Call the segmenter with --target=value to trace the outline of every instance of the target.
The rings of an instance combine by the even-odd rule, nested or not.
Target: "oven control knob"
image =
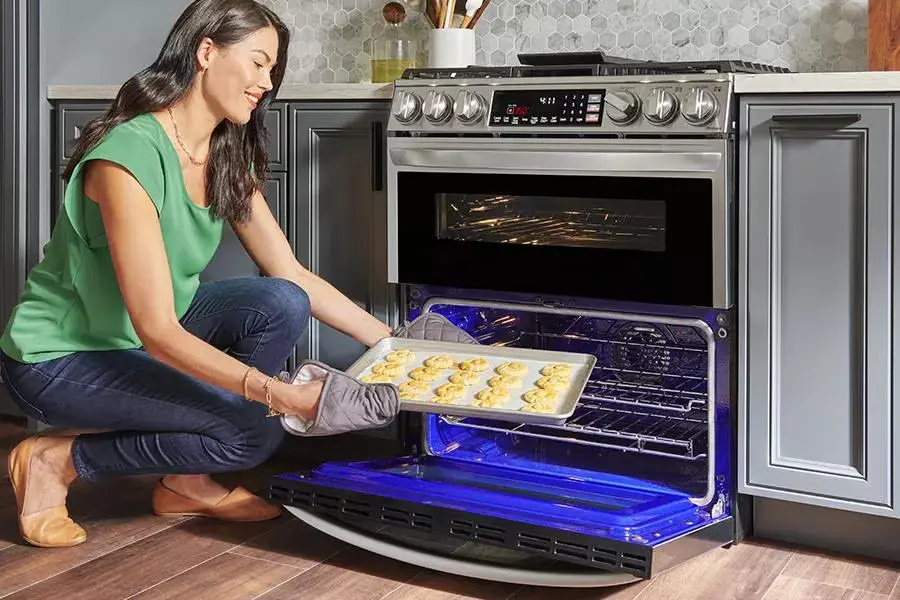
[[[622,91],[609,94],[605,100],[606,108],[606,113],[610,120],[619,125],[625,125],[634,121],[640,113],[641,101],[633,93],[626,91]]]
[[[664,125],[669,123],[676,117],[678,110],[678,99],[670,92],[663,89],[653,89],[650,93],[644,103],[644,115],[649,122],[655,125]]]
[[[705,89],[701,88],[693,88],[686,95],[683,100],[681,109],[682,115],[687,122],[693,125],[700,126],[706,124],[715,118],[718,112],[718,103],[716,98],[712,93]]]
[[[454,109],[457,119],[464,124],[472,124],[480,120],[484,115],[486,111],[486,103],[483,97],[476,92],[464,90],[458,94]]]
[[[400,91],[397,97],[396,106],[394,113],[394,117],[402,124],[409,124],[413,123],[420,118],[422,111],[421,100],[416,94],[406,91]]]
[[[447,121],[452,115],[453,104],[451,99],[447,94],[437,91],[431,91],[426,98],[423,107],[424,117],[433,124],[441,124]]]

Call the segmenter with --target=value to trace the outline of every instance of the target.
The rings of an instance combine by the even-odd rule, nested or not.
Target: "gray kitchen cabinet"
[[[292,103],[289,122],[294,166],[289,186],[295,235],[295,249],[300,262],[332,284],[369,313],[393,325],[396,304],[392,287],[387,282],[387,202],[385,188],[384,133],[389,114],[389,103]],[[365,350],[364,346],[324,324],[313,320],[307,334],[298,347],[297,360],[308,357],[342,369],[353,363]]]
[[[896,126],[898,99],[882,97],[825,97],[805,96],[746,97],[741,100],[741,159],[739,205],[739,307],[742,333],[739,369],[739,491],[746,494],[877,515],[899,517],[900,459],[894,452],[900,440],[900,401],[895,400],[898,332],[895,284],[900,246],[894,240],[898,219],[896,157],[900,139]]]

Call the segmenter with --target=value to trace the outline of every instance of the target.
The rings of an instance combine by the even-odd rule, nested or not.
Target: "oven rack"
[[[475,332],[480,342],[493,345],[525,346],[539,349],[595,353],[599,358],[582,395],[584,401],[615,403],[648,410],[688,413],[706,409],[710,395],[708,365],[709,353],[707,347],[685,343],[673,343],[670,338],[664,346],[643,342],[616,340],[609,336],[591,336],[564,330],[555,334],[528,330],[519,332],[513,340],[502,340],[503,328],[493,327],[491,333]],[[637,357],[632,362],[616,360],[615,356]],[[683,331],[669,329],[669,336],[684,335]],[[578,326],[573,323],[569,330]]]
[[[522,423],[508,423],[469,417],[441,416],[442,420],[449,424],[473,429],[617,450],[689,460],[706,458],[708,425],[705,410],[696,410],[686,414],[675,414],[658,411],[626,409],[622,407],[611,407],[583,398],[574,415],[563,425],[538,425]]]

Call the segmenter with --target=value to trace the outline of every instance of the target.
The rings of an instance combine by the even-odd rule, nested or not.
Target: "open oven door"
[[[701,553],[732,542],[733,528],[731,516],[711,514],[694,504],[687,495],[651,483],[610,475],[604,481],[552,476],[437,456],[417,456],[365,462],[326,463],[311,471],[278,476],[269,488],[269,497],[309,524],[344,541],[390,557],[445,572],[519,584],[570,587],[617,585],[654,575]],[[484,546],[505,549],[506,561],[488,561]],[[380,528],[404,529],[410,533],[392,541]],[[465,557],[472,545],[483,546],[475,559]],[[520,558],[509,563],[510,550]],[[422,547],[421,538],[432,542]]]

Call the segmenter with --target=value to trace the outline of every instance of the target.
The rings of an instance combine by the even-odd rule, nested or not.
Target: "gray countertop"
[[[900,93],[900,72],[831,72],[825,73],[768,74],[756,75],[738,74],[735,79],[735,92],[741,94],[849,93]],[[278,100],[390,100],[393,90],[393,84],[336,83],[332,84],[283,84],[278,95]],[[46,92],[49,100],[112,100],[120,87],[113,85],[51,85]]]

